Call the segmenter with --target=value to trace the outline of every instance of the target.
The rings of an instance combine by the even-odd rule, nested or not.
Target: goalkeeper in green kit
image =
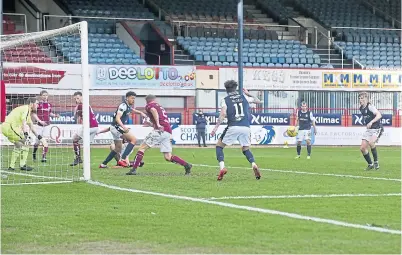
[[[20,106],[12,110],[8,116],[6,117],[5,122],[1,124],[1,130],[4,136],[7,137],[10,142],[14,144],[14,148],[12,152],[8,170],[15,170],[15,165],[17,160],[20,156],[20,170],[29,171],[33,170],[33,168],[26,165],[28,155],[29,151],[29,141],[30,141],[28,133],[30,129],[34,135],[37,136],[38,140],[42,140],[41,136],[37,134],[33,126],[31,118],[31,112],[36,110],[38,106],[38,100],[35,98],[28,98],[25,105]]]

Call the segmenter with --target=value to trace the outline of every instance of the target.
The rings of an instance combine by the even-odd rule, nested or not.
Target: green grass
[[[2,208],[1,245],[2,253],[321,253],[386,253],[401,254],[401,235],[377,232],[231,208],[215,205],[109,189],[84,183],[76,182],[60,184],[2,186]],[[299,161],[294,159],[295,150],[278,148],[252,148],[259,167],[264,169],[289,170],[285,172],[262,170],[262,180],[256,181],[248,163],[238,149],[225,149],[226,162],[229,171],[222,182],[216,182],[217,167],[194,166],[192,176],[186,177],[182,167],[164,161],[158,150],[150,150],[144,158],[146,163],[137,176],[126,176],[127,169],[97,169],[98,165],[107,154],[108,149],[91,149],[92,179],[114,186],[206,199],[222,197],[275,195],[374,194],[401,193],[401,183],[392,179],[401,179],[401,154],[399,148],[378,148],[382,170],[364,172],[365,164],[358,148],[321,148],[315,147],[311,160],[306,160],[305,153]],[[218,201],[234,204],[281,211],[363,225],[370,224],[394,230],[401,230],[401,196],[360,197],[290,198],[262,198],[224,199]],[[36,167],[34,175],[68,178],[80,176],[81,169],[66,166],[72,161],[71,149],[51,149],[48,164],[28,162]],[[176,148],[174,153],[193,163],[213,166],[217,165],[214,149]],[[36,178],[9,174],[2,179],[3,184],[49,180],[51,178]],[[333,174],[388,178],[387,180],[340,177]],[[3,149],[2,161],[6,164],[8,151]]]

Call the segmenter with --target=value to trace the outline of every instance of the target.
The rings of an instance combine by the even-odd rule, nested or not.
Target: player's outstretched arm
[[[154,108],[151,108],[150,111],[152,115],[154,120],[155,120],[157,127],[159,130],[163,130],[163,127],[160,125],[159,120],[159,115],[158,111]]]
[[[312,113],[311,111],[310,113],[310,117],[314,131],[314,134],[317,134],[317,130],[315,118]]]
[[[38,137],[39,140],[42,138],[40,135],[38,135],[32,123],[31,122],[27,122],[26,124],[34,135],[37,137]],[[40,136],[41,138],[39,138]]]
[[[31,113],[31,117],[35,122],[39,123],[43,126],[45,126],[47,123],[39,119],[39,118],[36,113],[32,112]]]
[[[60,117],[60,114],[58,114],[51,112],[49,115],[52,117],[58,117],[56,118]]]
[[[148,117],[147,116],[144,112],[134,109],[133,108],[133,112],[137,114],[139,114],[144,118]]]
[[[153,124],[148,117],[144,117],[146,118],[143,118],[143,126],[146,127],[153,127]]]
[[[211,133],[212,137],[213,136],[217,133],[216,132],[220,125],[224,120],[226,116],[226,112],[227,108],[226,106],[223,106],[221,109],[219,117],[215,126]]]
[[[374,106],[370,105],[369,108],[369,110],[375,114],[375,118],[372,120],[367,124],[367,128],[371,128],[372,124],[378,121],[382,118],[382,115]]]
[[[262,103],[259,98],[251,94],[247,89],[243,88],[243,93],[247,96],[252,98],[252,100],[248,101],[251,103],[260,104]]]

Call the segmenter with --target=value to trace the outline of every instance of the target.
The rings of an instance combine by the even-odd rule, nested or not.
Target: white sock
[[[224,169],[225,168],[224,161],[220,161],[222,162],[219,162],[220,170]]]

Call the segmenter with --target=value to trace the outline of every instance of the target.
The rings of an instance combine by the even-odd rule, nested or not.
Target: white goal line
[[[295,195],[271,195],[249,196],[231,196],[215,197],[205,198],[203,199],[210,200],[224,200],[239,199],[237,200],[244,199],[284,199],[305,198],[329,198],[350,197],[385,197],[402,196],[402,193],[387,193],[385,194],[317,194]]]

